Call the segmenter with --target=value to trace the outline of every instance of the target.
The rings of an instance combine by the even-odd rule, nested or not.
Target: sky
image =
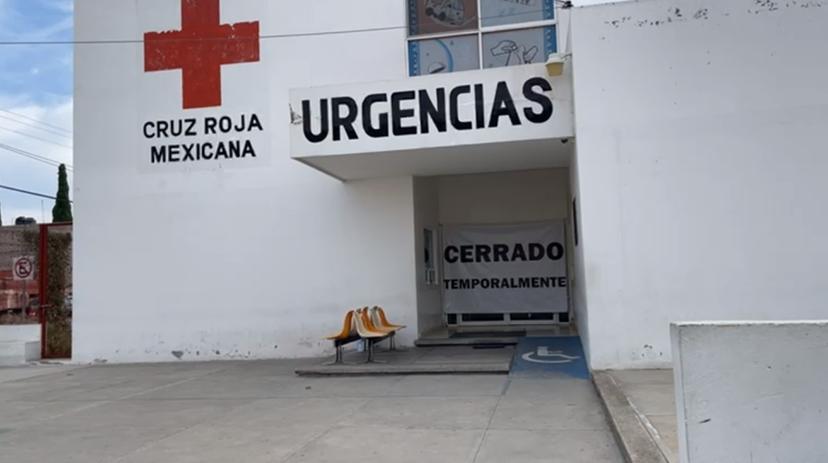
[[[0,144],[8,145],[70,165],[72,161],[72,134],[73,49],[71,45],[40,45],[18,46],[0,45]],[[73,39],[73,0],[0,0],[0,42],[13,41],[65,41]],[[57,190],[57,168],[13,154],[0,148],[0,184],[38,192],[54,196]],[[19,216],[34,217],[38,222],[51,221],[52,200],[44,200],[0,189],[0,212],[4,226],[10,224]],[[70,186],[73,179],[70,171]]]

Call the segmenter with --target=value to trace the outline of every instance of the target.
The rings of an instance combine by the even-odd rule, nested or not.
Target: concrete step
[[[447,375],[470,374],[509,374],[510,362],[501,362],[499,363],[462,364],[453,363],[447,364],[406,364],[402,365],[388,364],[363,364],[325,365],[300,368],[294,372],[299,376],[370,376],[393,375]]]
[[[519,343],[520,337],[469,337],[447,338],[443,338],[421,338],[415,341],[416,347],[432,347],[455,346],[470,346],[491,345],[496,346],[500,345],[507,346],[515,345]]]
[[[477,349],[467,346],[447,346],[449,347],[407,348],[390,351],[381,348],[375,351],[377,363],[365,363],[367,356],[366,352],[352,351],[344,353],[344,364],[320,363],[316,365],[303,366],[295,371],[298,376],[363,376],[386,375],[462,375],[480,374],[492,375],[509,373],[514,353],[513,346],[504,346],[494,349]]]
[[[672,463],[670,458],[648,428],[647,424],[642,421],[640,414],[631,403],[610,373],[606,371],[593,371],[593,381],[601,401],[617,443],[626,461],[630,463]]]

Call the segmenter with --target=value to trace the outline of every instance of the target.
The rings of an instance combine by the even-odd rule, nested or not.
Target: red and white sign
[[[12,267],[13,279],[16,281],[30,281],[34,279],[35,267],[34,258],[30,256],[22,256],[20,257],[16,257],[12,259]]]
[[[241,2],[226,0],[142,0],[138,23],[143,39],[143,55],[138,68],[143,75],[141,79],[137,134],[140,138],[137,160],[142,171],[205,170],[260,166],[267,163],[270,144],[268,88],[269,78],[261,51],[262,43],[260,18],[267,4],[263,2]]]

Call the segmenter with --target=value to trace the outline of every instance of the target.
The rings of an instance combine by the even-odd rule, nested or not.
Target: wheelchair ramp
[[[521,339],[517,346],[511,371],[511,376],[533,376],[589,379],[590,376],[580,338],[576,336],[565,336],[563,337],[526,337]]]

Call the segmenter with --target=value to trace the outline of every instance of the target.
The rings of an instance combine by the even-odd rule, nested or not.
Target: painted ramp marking
[[[510,374],[522,376],[541,376],[548,377],[553,376],[589,379],[590,375],[586,364],[585,357],[580,338],[576,336],[569,336],[565,337],[523,337],[517,347]]]
[[[546,364],[564,364],[573,362],[573,361],[581,358],[582,357],[566,355],[563,351],[550,351],[547,346],[539,346],[536,350],[527,352],[522,355],[523,359],[530,362]]]

